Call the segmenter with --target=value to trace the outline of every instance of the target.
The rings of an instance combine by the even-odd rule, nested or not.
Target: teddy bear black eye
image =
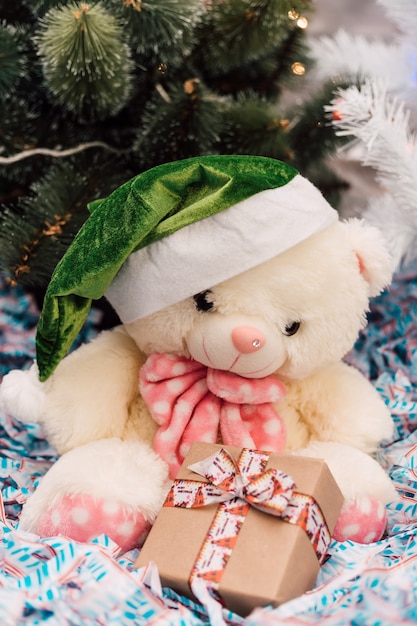
[[[207,312],[213,310],[213,302],[208,299],[212,294],[211,290],[207,290],[197,294],[193,296],[196,307],[198,311],[202,311]]]
[[[298,331],[301,325],[301,321],[292,321],[294,322],[289,322],[285,327],[285,333],[287,336],[291,336],[295,335]]]

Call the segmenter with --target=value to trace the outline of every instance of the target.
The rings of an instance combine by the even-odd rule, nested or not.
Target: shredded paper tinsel
[[[395,437],[381,446],[377,458],[395,482],[400,498],[396,505],[388,506],[388,530],[386,538],[369,545],[333,542],[330,548],[330,557],[322,567],[313,590],[276,608],[266,607],[256,609],[244,619],[223,609],[202,591],[199,603],[193,602],[160,585],[158,574],[153,567],[134,569],[137,549],[121,555],[117,545],[104,535],[85,545],[60,537],[42,538],[19,530],[19,515],[23,504],[56,457],[38,425],[23,425],[8,415],[0,413],[0,625],[11,626],[47,624],[51,626],[82,625],[112,626],[144,625],[153,626],[223,624],[253,626],[304,625],[322,623],[331,626],[353,624],[357,626],[397,626],[417,623],[417,265],[397,274],[390,289],[373,301],[368,324],[346,360],[364,373],[380,392],[391,411],[395,424]],[[11,288],[0,276],[0,378],[11,369],[29,367],[35,355],[35,334],[38,312],[32,297],[19,288]],[[78,342],[85,341],[94,336],[99,313],[93,311]]]

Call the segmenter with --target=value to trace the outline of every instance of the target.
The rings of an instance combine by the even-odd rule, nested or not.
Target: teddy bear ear
[[[363,220],[355,218],[351,218],[344,222],[349,240],[357,258],[360,272],[368,284],[368,293],[369,297],[377,296],[386,287],[390,284],[394,268],[393,260],[388,250],[388,247],[379,229],[367,223]]]

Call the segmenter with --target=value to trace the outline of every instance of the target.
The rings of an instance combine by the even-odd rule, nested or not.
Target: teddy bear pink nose
[[[243,354],[248,354],[259,350],[265,345],[265,336],[259,329],[249,326],[242,325],[234,328],[231,334],[232,341],[236,349]]]

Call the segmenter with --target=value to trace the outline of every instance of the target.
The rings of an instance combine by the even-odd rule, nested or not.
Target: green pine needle
[[[296,155],[295,166],[307,176],[311,166],[332,153],[340,146],[349,140],[345,137],[337,137],[328,119],[323,105],[331,101],[332,95],[348,84],[341,81],[338,85],[335,81],[330,80],[322,86],[307,100],[297,108],[297,117],[289,133],[289,139]]]
[[[202,33],[202,38],[206,38],[205,55],[206,66],[216,67],[223,73],[241,65],[242,60],[251,61],[265,57],[272,49],[276,48],[281,39],[288,36],[288,32],[297,28],[296,21],[288,16],[294,12],[298,14],[311,9],[307,0],[230,0],[223,2],[218,0],[213,2],[208,15],[208,21],[204,26]]]
[[[32,13],[35,18],[38,18],[42,16],[46,13],[51,9],[56,7],[57,5],[64,4],[64,2],[59,0],[21,0],[28,10]]]
[[[2,101],[0,98],[0,157],[7,157],[36,145],[38,128],[37,120],[38,112],[22,96],[12,92],[10,96],[6,96]],[[34,162],[29,160],[24,160],[13,164],[2,165],[0,170],[2,178],[14,183],[18,190],[27,189],[31,184],[39,176],[41,165],[38,160]],[[0,190],[4,191],[1,183]]]
[[[93,5],[78,3],[72,3],[67,6],[50,10],[42,21],[42,28],[38,35],[38,47],[47,84],[54,97],[62,106],[84,120],[101,119],[117,113],[126,104],[131,93],[131,74],[132,66],[129,56],[129,50],[123,38],[123,30],[114,17],[99,4]]]
[[[277,102],[283,88],[296,85],[300,78],[292,72],[292,66],[296,61],[308,68],[309,62],[304,43],[304,33],[299,29],[290,29],[267,55],[247,63],[240,62],[239,66],[226,73],[219,73],[218,69],[213,73],[214,67],[204,67],[204,75],[206,83],[214,90],[221,94],[235,96],[247,93],[248,87],[259,96],[264,97],[271,101]]]
[[[33,185],[30,194],[20,199],[15,207],[4,207],[1,214],[0,227],[0,267],[10,278],[13,283],[33,285],[46,284],[56,264],[73,237],[72,231],[76,232],[87,216],[87,210],[75,212],[73,208],[79,200],[80,191],[87,183],[69,163],[65,164],[61,163],[51,169],[45,177]],[[73,184],[76,179],[78,184]]]
[[[227,129],[222,140],[230,153],[237,152],[243,154],[266,156],[286,161],[291,162],[291,153],[288,142],[287,129],[289,122],[278,114],[276,107],[254,93],[248,93],[240,96],[234,104],[228,110],[226,115]]]
[[[119,16],[125,30],[129,35],[131,45],[143,63],[152,61],[155,65],[168,62],[172,65],[178,65],[183,59],[185,53],[192,43],[192,36],[193,30],[204,10],[204,3],[200,0],[123,0],[104,0],[104,4],[113,12]]]
[[[198,78],[190,78],[180,86],[175,85],[165,92],[157,91],[154,97],[145,110],[143,120],[143,129],[139,134],[134,147],[143,167],[151,167],[156,164],[170,160],[186,158],[216,152],[220,134],[224,127],[224,121],[225,99],[210,93]]]
[[[99,197],[104,197],[120,184],[120,179],[117,174],[117,167],[112,157],[106,162],[91,155],[58,162],[49,168],[46,174],[31,186],[30,193],[20,198],[14,206],[1,207],[0,216],[0,271],[4,271],[13,282],[20,284],[46,286],[57,263],[88,216],[87,204]]]
[[[23,66],[22,59],[19,53],[19,44],[15,29],[0,22],[0,98],[9,94],[11,90],[14,90],[19,79],[23,73]]]

